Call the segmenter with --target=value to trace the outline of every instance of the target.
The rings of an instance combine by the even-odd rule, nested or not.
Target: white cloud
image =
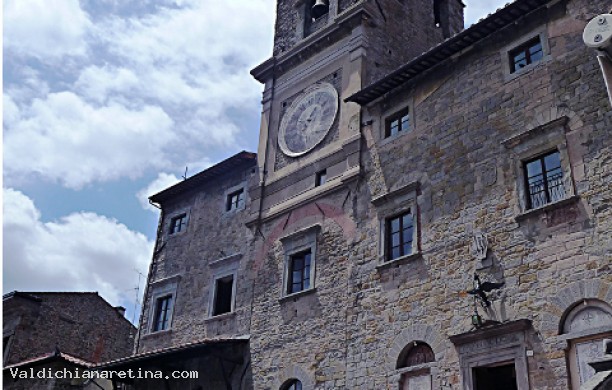
[[[468,27],[476,22],[481,19],[494,12],[499,8],[503,7],[506,3],[511,1],[503,0],[468,0],[465,2],[466,6],[464,10],[465,19],[465,23],[466,27]]]
[[[150,205],[148,199],[150,196],[155,194],[179,182],[179,178],[172,174],[164,173],[163,172],[158,174],[158,177],[144,188],[139,191],[136,195],[141,205],[144,209],[156,212],[158,211],[158,209]]]
[[[138,282],[138,276],[135,270],[145,273],[151,257],[153,245],[143,234],[129,230],[126,226],[113,219],[87,212],[74,213],[53,222],[41,222],[40,213],[30,198],[18,191],[11,189],[4,189],[4,243],[3,250],[5,291],[17,290],[46,291],[97,291],[113,305],[133,303],[135,286]]]
[[[24,175],[35,173],[63,184],[68,187],[77,189],[96,180],[102,181],[115,179],[125,176],[134,178],[150,167],[161,167],[167,163],[165,150],[175,137],[171,130],[173,122],[160,107],[148,106],[132,110],[112,102],[103,107],[96,107],[88,104],[72,92],[50,93],[45,100],[35,99],[29,107],[21,108],[21,120],[4,129],[4,164],[6,179],[11,182]]]
[[[94,51],[89,63],[73,63],[70,71],[51,67],[41,74],[32,69],[12,73],[18,80],[9,80],[5,92],[11,115],[5,123],[5,167],[9,185],[15,186],[33,178],[49,180],[71,188],[127,177],[139,177],[148,170],[179,170],[189,161],[197,161],[212,154],[219,157],[235,150],[238,143],[244,149],[245,138],[254,141],[241,126],[246,121],[238,115],[258,115],[262,87],[249,74],[249,70],[269,54],[272,41],[274,0],[259,0],[220,2],[210,0],[196,1],[171,1],[151,3],[150,13],[125,15],[93,14],[93,24],[75,1],[58,0],[63,4],[50,16],[45,14],[40,27],[32,27],[31,33],[63,37],[64,28],[73,33],[71,44],[57,51],[66,54],[85,50],[78,43],[86,38]],[[8,0],[12,23],[32,24],[20,0]],[[15,50],[28,28],[7,28],[7,44]],[[78,32],[62,26],[71,11],[80,28]],[[34,41],[45,47],[53,45],[41,38]],[[53,55],[37,48],[32,55]],[[35,2],[32,9],[43,6]],[[250,119],[256,129],[257,120]],[[105,7],[114,7],[112,0]]]
[[[4,0],[4,44],[12,53],[28,57],[36,57],[40,59],[53,58],[59,58],[66,55],[86,55],[87,47],[85,40],[88,30],[92,27],[88,16],[80,7],[78,0]]]

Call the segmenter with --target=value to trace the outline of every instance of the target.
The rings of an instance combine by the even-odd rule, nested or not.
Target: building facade
[[[274,55],[251,73],[265,85],[258,156],[243,152],[151,198],[162,210],[135,356],[109,364],[112,368],[161,365],[172,360],[176,367],[199,367],[205,378],[169,384],[169,388],[296,389],[578,389],[596,372],[588,363],[604,355],[602,339],[612,336],[612,136],[612,113],[596,56],[582,43],[582,30],[591,19],[612,7],[612,1],[562,0],[517,0],[463,31],[463,4],[458,0],[298,1],[278,0]],[[139,388],[164,388],[150,381],[132,384]]]
[[[86,370],[99,363],[131,354],[137,329],[124,317],[125,311],[124,307],[113,307],[95,292],[24,292],[16,291],[3,296],[3,386],[7,389],[62,389],[66,388],[81,389],[99,388],[111,384],[100,380],[97,386],[77,378],[23,378],[13,374],[22,371],[34,372],[47,371],[55,372],[65,370],[75,373],[79,370]]]

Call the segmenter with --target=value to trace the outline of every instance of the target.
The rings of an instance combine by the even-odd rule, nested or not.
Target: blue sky
[[[191,175],[243,149],[255,151],[257,147],[262,86],[252,79],[248,71],[271,55],[275,0],[4,0],[3,105],[3,291],[97,291],[112,304],[126,306],[131,320],[139,272],[145,275],[150,261],[158,216],[157,211],[146,203],[148,196],[178,181],[187,166]],[[504,4],[500,1],[465,0],[467,26]]]

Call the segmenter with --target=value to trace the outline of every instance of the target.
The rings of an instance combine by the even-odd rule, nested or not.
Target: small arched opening
[[[577,390],[595,374],[595,370],[588,364],[604,355],[603,339],[612,337],[612,307],[603,301],[588,298],[576,303],[566,310],[559,323],[559,332],[568,342],[567,357],[568,371],[572,389]]]
[[[396,367],[401,373],[399,390],[428,389],[432,389],[431,369],[435,360],[435,355],[432,349],[427,343],[419,341],[414,341],[405,347],[399,355]]]

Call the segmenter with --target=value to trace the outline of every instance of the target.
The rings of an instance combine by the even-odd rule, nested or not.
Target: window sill
[[[300,297],[308,295],[313,294],[316,292],[316,288],[310,288],[305,290],[304,290],[288,295],[282,296],[284,297],[279,298],[279,302],[282,303],[292,300],[297,301]]]
[[[403,264],[410,262],[414,260],[419,259],[423,256],[421,252],[416,252],[411,254],[402,256],[398,258],[382,263],[376,266],[377,270],[381,271],[385,269],[394,267],[398,267]]]
[[[235,317],[236,315],[236,311],[231,311],[231,312],[219,314],[205,319],[205,322],[209,322],[223,320]]]
[[[515,220],[518,222],[539,214],[559,208],[563,207],[570,204],[576,203],[581,198],[577,195],[574,195],[555,202],[553,202],[545,205],[538,208],[527,210],[522,213],[515,216]]]
[[[157,331],[152,331],[146,334],[142,335],[142,339],[146,339],[158,337],[162,337],[165,335],[171,334],[172,333],[172,329],[170,328],[168,329]]]

